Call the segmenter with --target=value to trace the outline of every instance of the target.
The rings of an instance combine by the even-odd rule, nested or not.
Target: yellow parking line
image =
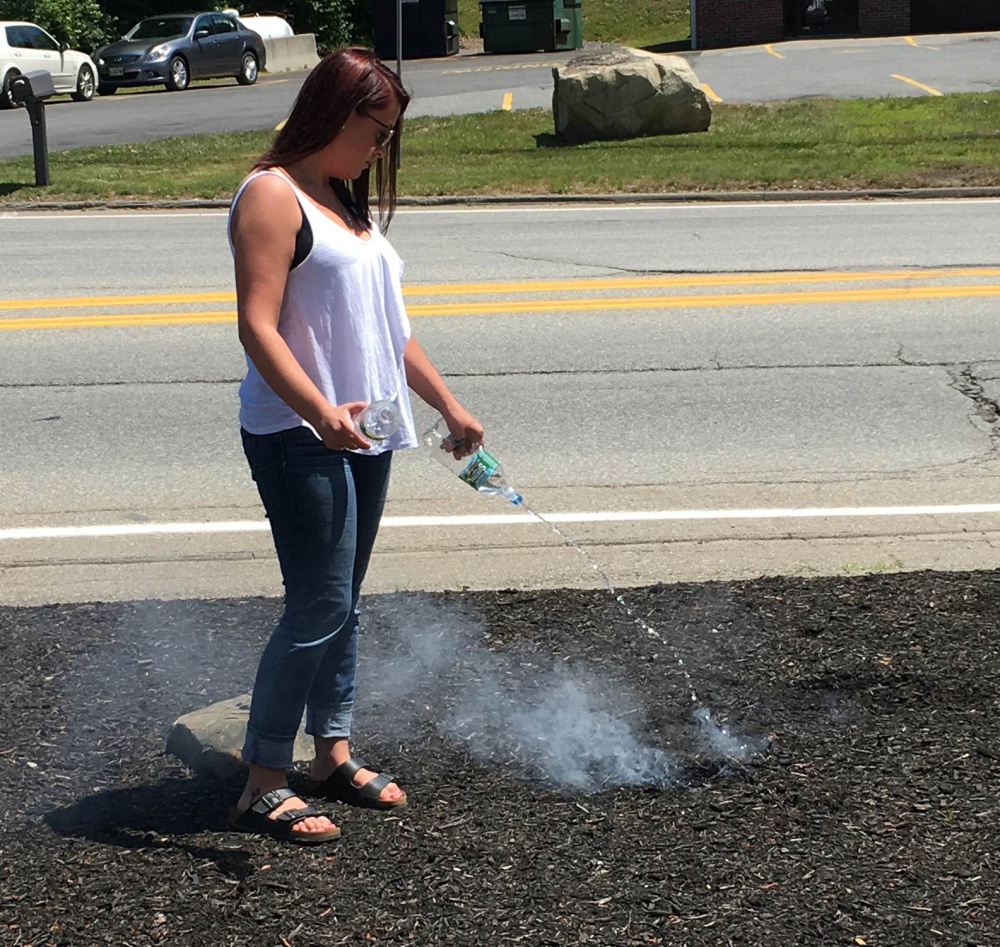
[[[921,89],[931,95],[938,96],[943,96],[943,93],[936,89],[908,77],[898,74],[892,74],[892,78],[899,80]]]
[[[912,46],[917,47],[918,45],[915,40],[912,36],[904,36],[905,40],[908,44]]]
[[[958,267],[908,270],[748,272],[713,273],[643,277],[617,277],[459,283],[412,284],[403,288],[404,296],[411,297],[559,292],[587,292],[607,290],[739,286],[754,286],[865,282],[919,281],[934,279],[1000,277],[1000,267]],[[174,305],[234,302],[236,297],[232,291],[214,292],[110,296],[33,298],[0,300],[0,311],[24,311],[45,309],[98,308],[117,306]]]
[[[723,101],[707,83],[702,83],[702,87],[707,97],[712,101],[718,103],[722,103]]]
[[[513,96],[513,92],[507,91],[504,95],[501,108],[506,111],[512,111]]]
[[[418,304],[407,307],[410,317],[422,317],[601,312],[648,309],[691,309],[831,303],[1000,297],[1000,285],[983,284],[960,286],[906,286],[820,291],[613,297],[542,300]],[[220,310],[199,312],[139,313],[0,319],[0,330],[87,328],[218,323],[235,321],[236,312]]]
[[[771,44],[765,44],[764,49],[772,56],[776,58],[782,59],[786,58],[781,54],[774,50]]]

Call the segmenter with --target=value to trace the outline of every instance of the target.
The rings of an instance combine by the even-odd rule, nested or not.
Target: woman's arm
[[[411,336],[404,350],[404,360],[408,384],[423,400],[440,413],[445,420],[453,437],[464,442],[463,450],[455,452],[457,456],[464,456],[473,452],[473,445],[483,444],[484,430],[482,424],[466,410],[462,406],[452,393],[415,338]]]
[[[302,368],[277,330],[281,306],[302,212],[289,184],[272,175],[261,175],[247,186],[234,211],[232,230],[235,253],[238,328],[240,341],[260,374],[275,393],[315,429],[325,444],[332,449],[368,449],[371,444],[356,431],[352,417],[364,408],[366,402],[354,402],[337,406],[331,405]]]

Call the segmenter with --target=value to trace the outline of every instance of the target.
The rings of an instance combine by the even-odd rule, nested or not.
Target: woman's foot
[[[236,810],[241,814],[245,812],[266,794],[276,789],[281,789],[287,787],[287,778],[284,770],[277,770],[261,767],[251,766],[251,772],[246,786],[236,806]],[[327,833],[336,829],[336,825],[327,817],[322,815],[309,817],[292,825],[291,829],[292,833]],[[291,796],[268,813],[268,818],[275,820],[280,814],[289,810],[306,808],[309,804],[297,796]]]
[[[309,776],[311,784],[318,784],[327,780],[339,766],[351,759],[349,740],[345,738],[315,738],[316,756],[311,765]],[[399,803],[406,795],[395,782],[390,782],[382,789],[377,798],[379,802],[390,806]],[[353,776],[350,783],[359,790],[379,774],[369,768],[361,768]]]

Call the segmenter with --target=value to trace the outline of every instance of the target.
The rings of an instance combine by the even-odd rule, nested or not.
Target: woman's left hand
[[[452,452],[457,459],[471,455],[484,441],[484,428],[480,422],[462,407],[459,404],[456,408],[444,415],[446,423],[453,438],[462,443]]]

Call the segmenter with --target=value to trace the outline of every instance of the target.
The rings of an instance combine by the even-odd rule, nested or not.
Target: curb
[[[939,188],[767,191],[715,191],[648,193],[540,195],[461,195],[399,198],[398,207],[431,207],[501,205],[593,204],[708,203],[837,201],[1000,198],[1000,187],[945,187]],[[0,203],[0,213],[33,211],[212,209],[227,209],[231,201],[220,199],[188,199],[184,200],[131,200]]]

